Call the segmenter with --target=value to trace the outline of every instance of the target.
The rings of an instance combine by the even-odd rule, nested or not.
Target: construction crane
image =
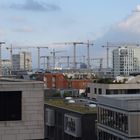
[[[99,59],[100,66],[99,67],[99,71],[101,71],[103,67],[103,58],[93,58],[90,60],[94,60],[92,61],[97,60],[98,61]]]
[[[84,43],[82,42],[65,42],[63,43],[56,43],[58,44],[71,45],[73,45],[74,49],[73,47],[73,69],[76,69],[76,45],[79,45]]]
[[[69,69],[70,63],[70,58],[73,56],[59,56],[62,58],[66,58],[67,60],[67,66]]]
[[[53,69],[55,69],[55,63],[56,53],[65,52],[64,50],[57,51],[56,52],[54,48],[52,52],[50,52],[53,56]]]
[[[107,61],[107,68],[109,68],[109,48],[112,47],[121,47],[118,45],[110,45],[109,41],[108,43],[107,41],[107,45],[103,45],[102,47],[105,47],[107,51],[106,57]]]
[[[41,47],[39,46],[37,47],[38,51],[38,69],[40,69],[40,49],[43,48],[48,49],[48,47]]]
[[[90,43],[89,39],[87,43],[83,42],[84,45],[87,45],[87,66],[89,70],[90,68],[90,52],[89,47],[95,45],[92,43]]]
[[[1,52],[2,54],[1,50],[2,44],[5,44],[5,42],[0,42],[0,76],[2,76],[2,59]]]
[[[94,44],[89,42],[89,39],[88,42],[71,42],[57,43],[54,44],[60,44],[69,45],[73,45],[74,49],[73,47],[73,68],[76,69],[76,45],[81,45],[79,44],[83,45],[87,45],[87,55],[88,69],[90,66],[90,58],[89,49],[90,45],[94,45]]]
[[[47,69],[50,69],[50,56],[41,56],[39,57],[44,59],[44,64],[43,62],[44,68],[45,70],[46,68],[46,63],[47,65]],[[47,63],[46,61],[47,59]]]

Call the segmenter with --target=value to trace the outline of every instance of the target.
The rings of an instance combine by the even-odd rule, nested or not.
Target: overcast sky
[[[94,50],[90,51],[90,54],[96,57],[102,56],[106,51],[102,48],[101,48],[99,44],[105,44],[107,41],[112,42],[140,42],[140,12],[135,12],[136,10],[140,10],[140,0],[21,0],[23,1],[15,0],[0,0],[0,13],[1,17],[0,26],[0,41],[4,41],[8,44],[28,45],[35,45],[48,44],[52,43],[59,42],[84,41],[84,42],[88,40],[94,41]],[[78,49],[80,54],[85,55],[85,52],[82,52],[82,49]],[[95,56],[96,53],[100,56]]]

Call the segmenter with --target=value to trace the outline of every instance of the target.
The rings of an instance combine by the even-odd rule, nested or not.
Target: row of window
[[[101,130],[98,130],[98,140],[123,140],[123,139],[113,135],[113,134],[108,133]]]
[[[98,122],[102,124],[106,125],[110,127],[121,131],[121,132],[128,133],[128,116],[125,114],[109,110],[102,108],[98,108]]]

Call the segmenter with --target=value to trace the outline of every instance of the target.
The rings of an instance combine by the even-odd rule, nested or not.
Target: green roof
[[[76,103],[78,102],[74,103],[69,103],[64,100],[66,99],[47,99],[45,102],[46,104],[52,106],[65,109],[80,113],[85,114],[92,113],[96,114],[94,113],[97,113],[97,107],[92,108],[90,107],[84,105],[86,104],[82,103]]]

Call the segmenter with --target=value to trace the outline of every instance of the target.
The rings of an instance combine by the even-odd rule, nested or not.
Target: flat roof
[[[82,102],[81,104],[81,102],[77,102],[77,101],[74,103],[69,103],[64,99],[46,99],[45,102],[46,105],[48,105],[64,109],[69,110],[75,112],[77,112],[82,114],[95,113],[93,114],[97,113],[97,107],[90,107],[86,105],[86,104]]]
[[[132,111],[140,111],[140,94],[119,94],[117,95],[99,95],[97,98],[99,106],[102,105],[100,106],[104,106],[112,108],[116,108],[121,110]]]
[[[22,79],[8,78],[0,78],[0,82],[41,82],[43,81],[39,81],[31,80]]]
[[[106,97],[109,98],[121,100],[129,101],[136,100],[140,100],[140,94],[118,94],[116,95],[100,95],[102,96],[106,98]]]

